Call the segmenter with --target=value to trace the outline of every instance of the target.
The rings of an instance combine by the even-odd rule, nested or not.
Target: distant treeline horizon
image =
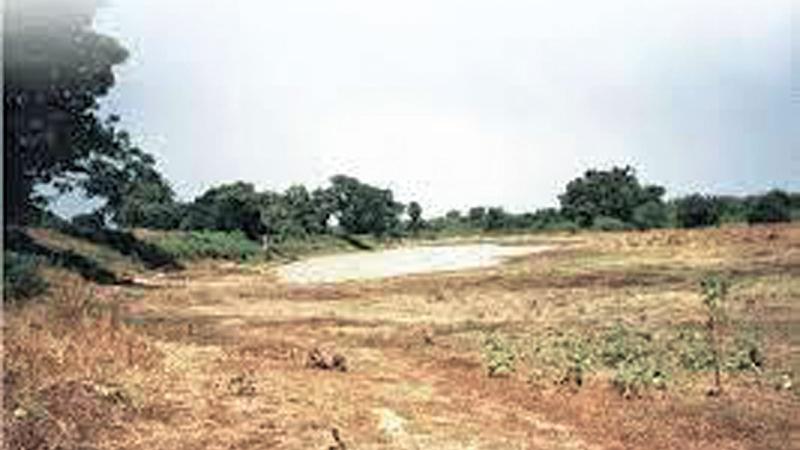
[[[310,190],[300,183],[280,192],[256,189],[253,183],[240,181],[213,186],[191,201],[178,201],[168,182],[155,171],[146,179],[134,177],[123,186],[117,181],[116,188],[105,194],[107,201],[90,213],[80,214],[72,218],[73,224],[86,228],[112,227],[194,231],[201,230],[240,232],[250,240],[300,238],[336,232],[351,234],[370,234],[380,237],[396,237],[439,232],[525,230],[643,230],[655,228],[690,228],[732,223],[786,222],[800,218],[800,193],[789,193],[773,189],[765,193],[739,196],[694,194],[665,199],[666,189],[660,186],[640,183],[634,168],[627,166],[605,170],[591,169],[568,183],[558,198],[560,206],[541,208],[528,212],[512,213],[499,206],[479,205],[423,219],[424,206],[415,201],[404,204],[396,201],[391,189],[370,185],[350,176],[338,175],[331,177],[329,185]]]

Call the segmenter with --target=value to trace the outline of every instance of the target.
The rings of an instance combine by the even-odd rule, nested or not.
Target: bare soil
[[[304,283],[286,282],[286,270],[268,266],[195,266],[183,273],[151,278],[145,287],[92,292],[120,306],[121,325],[103,314],[81,318],[82,328],[30,328],[43,314],[23,310],[7,324],[4,351],[17,378],[30,380],[10,398],[14,406],[5,408],[7,433],[24,433],[37,409],[49,411],[50,427],[85,422],[86,434],[58,434],[73,447],[40,437],[40,447],[6,443],[6,448],[241,449],[707,449],[792,448],[799,440],[797,378],[800,374],[800,226],[583,235],[551,241],[559,247],[532,254],[530,246],[513,250],[514,257],[495,264],[496,252],[485,259],[494,263],[434,273],[387,272],[357,280],[340,264],[323,276],[300,277]],[[705,396],[711,377],[709,371],[674,375],[666,389],[626,398],[612,387],[608,373],[592,373],[579,388],[534,376],[540,368],[527,356],[542,332],[590,333],[621,321],[659,333],[686,324],[703,325],[704,316],[696,282],[708,271],[734,278],[732,319],[757,323],[765,335],[766,364],[761,373],[727,373],[724,396]],[[508,377],[489,377],[483,352],[484,338],[499,333],[514,343],[519,363]],[[83,416],[48,407],[47,399],[76,398]],[[119,386],[124,405],[108,404],[108,392],[95,386]],[[99,426],[98,410],[112,417],[111,425]],[[328,275],[342,271],[348,280],[331,283]],[[30,402],[16,401],[27,391]],[[381,253],[357,258],[380,258]],[[335,355],[347,362],[333,363]]]

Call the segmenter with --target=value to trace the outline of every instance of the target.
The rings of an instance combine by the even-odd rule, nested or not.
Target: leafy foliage
[[[266,227],[262,220],[260,202],[261,198],[252,184],[240,181],[211,188],[189,205],[187,213],[180,226],[185,229],[196,230],[200,229],[232,232],[237,231],[242,233],[249,238],[255,240],[266,232]]]
[[[331,184],[329,191],[333,206],[333,214],[337,219],[339,224],[346,232],[356,234],[371,234],[382,236],[398,231],[400,222],[399,215],[404,211],[404,206],[394,200],[392,191],[387,189],[381,189],[361,182],[355,178],[343,175],[336,175],[331,178]]]
[[[724,305],[729,287],[729,283],[724,279],[717,276],[709,276],[702,279],[700,285],[703,296],[703,303],[706,308],[708,318],[707,319],[708,338],[711,345],[715,375],[715,385],[713,393],[718,394],[722,391],[721,375],[724,353],[720,335],[721,331],[720,329],[725,317]]]
[[[590,227],[598,217],[608,217],[627,223],[633,222],[635,209],[641,205],[651,202],[660,203],[665,191],[661,186],[641,186],[632,167],[620,168],[615,166],[610,170],[589,170],[581,177],[575,179],[568,183],[565,193],[559,196],[563,215],[583,227]]]
[[[407,211],[409,218],[408,228],[413,232],[419,231],[424,225],[422,218],[422,208],[418,202],[414,201],[411,201],[408,206]]]
[[[156,240],[156,245],[175,258],[187,260],[205,258],[213,258],[233,260],[247,260],[260,254],[260,248],[258,244],[250,240],[241,232],[191,231],[193,232],[174,232],[165,235]]]
[[[751,205],[747,213],[747,222],[751,224],[762,223],[770,223],[787,222],[791,221],[791,199],[788,194],[780,190],[773,190],[766,194],[753,200]]]
[[[651,200],[636,207],[633,212],[632,222],[638,229],[643,230],[669,227],[669,219],[668,208],[663,202]]]
[[[618,323],[605,334],[600,351],[601,359],[606,366],[615,370],[612,383],[624,397],[637,396],[645,389],[652,387],[664,388],[666,381],[666,372],[660,359],[651,335],[640,331],[636,331]]]
[[[698,194],[693,194],[676,201],[676,219],[679,226],[685,228],[693,228],[713,226],[719,225],[721,217],[718,205],[715,200],[711,197]]]
[[[62,191],[70,190],[92,173],[92,163],[99,161],[117,159],[127,150],[120,146],[119,135],[115,128],[116,118],[112,117],[105,121],[98,116],[98,99],[106,94],[114,83],[113,67],[126,60],[127,52],[118,42],[91,29],[95,8],[95,2],[57,2],[53,4],[12,2],[4,13],[4,206],[5,223],[22,223],[33,208],[44,206],[45,200],[34,191],[38,185],[51,185]]]

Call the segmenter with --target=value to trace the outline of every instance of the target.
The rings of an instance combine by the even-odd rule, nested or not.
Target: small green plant
[[[487,367],[488,375],[491,377],[507,376],[515,370],[516,355],[509,343],[496,334],[492,334],[487,337],[484,342],[484,357]]]
[[[575,388],[580,388],[584,383],[588,374],[592,369],[593,361],[593,344],[592,339],[579,335],[554,330],[536,338],[530,357],[536,366],[532,376],[531,380],[548,379],[560,385],[569,385]]]
[[[591,370],[592,362],[592,353],[590,348],[586,341],[579,339],[571,341],[568,349],[567,358],[568,365],[564,376],[561,380],[562,384],[573,384],[577,387],[581,387],[585,380],[587,373]]]
[[[712,275],[704,278],[701,282],[701,289],[703,297],[703,304],[706,309],[707,317],[706,326],[713,359],[714,377],[714,388],[708,393],[711,395],[718,395],[722,393],[722,387],[721,374],[724,348],[723,350],[720,332],[726,317],[724,309],[730,282],[718,276]]]
[[[623,397],[628,398],[634,396],[640,396],[642,391],[651,387],[662,389],[666,386],[666,377],[665,372],[658,367],[652,359],[642,359],[619,363],[617,367],[612,382],[613,385]]]
[[[749,327],[738,332],[734,339],[733,349],[726,359],[726,369],[736,371],[746,371],[748,370],[760,373],[764,367],[765,362],[765,358],[762,351],[761,338],[756,328]]]
[[[713,368],[714,364],[714,356],[707,336],[702,329],[691,327],[683,327],[677,331],[676,335],[671,339],[668,345],[669,350],[677,357],[677,363],[684,369],[692,371],[701,371]]]
[[[630,329],[619,322],[605,334],[600,351],[600,357],[604,365],[615,370],[612,383],[623,396],[627,397],[640,395],[641,391],[651,387],[662,388],[666,387],[666,373],[660,360],[653,337],[648,333]]]

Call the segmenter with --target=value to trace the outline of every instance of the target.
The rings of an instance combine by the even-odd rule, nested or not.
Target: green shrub
[[[787,222],[791,221],[791,199],[789,195],[782,191],[778,190],[774,190],[754,200],[748,209],[747,214],[747,220],[749,224],[764,223],[772,223]]]
[[[629,230],[631,227],[623,221],[616,218],[604,216],[599,217],[595,218],[592,225],[592,229],[599,231],[622,231]]]
[[[3,265],[4,269],[3,276],[3,288],[5,298],[13,301],[32,297],[45,291],[47,287],[45,280],[40,276],[38,271],[40,263],[39,259],[33,256],[9,251],[5,251]]]
[[[194,231],[190,232],[180,232],[170,233],[158,239],[156,244],[168,253],[176,258],[186,260],[208,258],[234,260],[245,260],[257,256],[261,251],[259,244],[248,239],[242,232]]]
[[[485,339],[484,346],[484,357],[487,367],[489,377],[507,376],[514,371],[516,357],[515,353],[509,344],[499,336],[492,334]]]

